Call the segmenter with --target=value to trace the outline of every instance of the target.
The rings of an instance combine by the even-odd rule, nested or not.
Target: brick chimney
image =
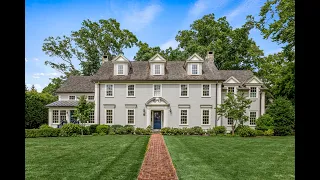
[[[205,60],[210,61],[214,61],[214,55],[213,51],[208,51],[207,56],[206,54]]]

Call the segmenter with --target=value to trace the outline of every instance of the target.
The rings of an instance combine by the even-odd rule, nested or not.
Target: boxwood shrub
[[[70,136],[74,134],[79,134],[80,136],[81,132],[81,126],[78,124],[69,123],[64,125],[63,125],[61,129],[61,134],[64,136]]]
[[[216,135],[221,134],[223,135],[226,134],[226,127],[224,126],[216,126],[215,128],[214,126],[214,131]]]
[[[103,132],[107,134],[109,133],[110,129],[111,128],[107,125],[103,124],[102,125],[98,125],[96,128],[96,132],[99,133]]]
[[[90,134],[97,133],[96,129],[98,125],[99,124],[93,124],[89,126]]]
[[[243,126],[239,129],[238,128],[238,132],[236,133],[238,133],[240,137],[255,137],[256,135],[256,131],[248,126],[245,125]]]

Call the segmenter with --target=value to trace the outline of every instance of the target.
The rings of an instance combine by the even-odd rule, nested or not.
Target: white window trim
[[[201,109],[201,125],[205,125],[204,126],[212,124],[210,123],[211,121],[211,109],[203,109],[205,108]],[[209,124],[203,124],[203,110],[208,110],[209,112]]]
[[[162,84],[153,84],[153,88],[152,91],[153,97],[162,97]],[[155,96],[155,92],[154,94],[155,90],[154,89],[155,85],[160,85],[160,96]]]
[[[153,64],[153,75],[162,75],[162,71],[161,68],[162,70],[162,65],[160,64]],[[156,67],[155,69],[156,65],[157,65],[161,66],[159,68],[159,74],[154,73],[156,72]]]
[[[60,122],[60,110],[58,109],[53,109],[52,112],[52,124],[56,125],[60,124],[61,120]],[[58,123],[53,123],[53,111],[56,111],[54,110],[58,111]]]
[[[114,97],[114,87],[115,89],[114,84],[105,84],[105,97],[109,98],[110,97]],[[112,96],[107,96],[107,85],[112,85],[113,89],[112,87]]]
[[[114,125],[115,118],[114,117],[114,109],[105,109],[105,124],[108,125]],[[106,111],[108,110],[112,110],[112,123],[107,123],[107,118]]]
[[[184,98],[188,98],[189,96],[189,84],[179,84],[179,97]],[[181,85],[187,85],[187,96],[181,96]]]
[[[204,98],[211,98],[211,84],[201,84],[201,97]],[[203,96],[203,85],[209,85],[209,96]]]
[[[124,75],[125,74],[124,71],[124,65],[122,64],[117,64],[117,75]],[[122,72],[124,73],[120,74],[119,73],[119,65],[122,65]]]
[[[235,91],[236,87],[232,86],[228,86],[227,89],[227,93],[229,93],[229,88],[233,88],[234,92],[232,93],[235,94],[236,90]]]
[[[191,63],[190,67],[191,69],[191,70],[190,74],[193,75],[200,75],[199,69],[200,71],[199,64],[200,63]],[[196,65],[197,67],[197,74],[193,74],[192,71],[192,65]]]
[[[135,125],[136,119],[136,114],[135,109],[126,109],[126,125]],[[133,124],[129,124],[128,121],[128,110],[133,110],[134,112],[134,123]]]
[[[77,100],[77,96],[73,95],[69,95],[69,99],[67,100],[75,100],[73,101]],[[76,98],[74,99],[70,99],[71,96],[74,96]]]
[[[88,123],[84,123],[87,124],[95,124],[95,119],[94,117],[94,122],[93,123],[89,123],[90,121],[89,119]],[[95,111],[93,110],[94,115],[93,115],[95,118]]]
[[[256,99],[260,97],[258,97],[259,88],[256,86],[252,86],[248,87],[249,89],[249,93],[248,97],[252,99]],[[256,97],[250,97],[251,88],[254,87],[256,88]]]
[[[256,117],[255,122],[258,118],[258,111],[256,110],[250,110],[249,113],[248,117],[249,115],[249,122],[248,120],[249,126],[254,127],[256,126],[256,124],[254,125],[250,125],[250,112],[256,112]]]
[[[134,84],[126,84],[126,97],[129,98],[133,98],[137,97],[135,96],[136,94],[135,89],[136,91],[136,85]],[[133,85],[134,87],[134,96],[128,96],[128,87],[129,85]]]
[[[232,127],[232,124],[228,124],[228,117],[226,117],[227,122],[227,126],[230,127]],[[233,118],[233,126],[235,124],[235,120]]]
[[[189,109],[179,109],[179,126],[188,126],[189,124],[188,125],[189,119]],[[181,111],[183,110],[187,110],[187,124],[181,124]]]

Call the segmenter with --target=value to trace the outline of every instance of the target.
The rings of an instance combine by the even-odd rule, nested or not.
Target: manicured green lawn
[[[203,137],[195,136],[164,136],[165,140],[178,176],[180,180],[189,180],[208,179],[231,180],[249,180],[253,179],[258,180],[272,180],[276,179],[281,180],[295,179],[294,163],[295,159],[294,154],[295,145],[294,144],[294,136],[282,137],[258,137],[252,138],[230,137],[211,137],[207,136]]]
[[[127,135],[116,135],[114,136],[95,136],[73,137],[29,138],[25,139],[26,151],[25,149],[26,169],[26,179],[48,179],[52,180],[65,179],[120,179],[136,179],[138,175],[144,156],[149,138],[149,136]]]

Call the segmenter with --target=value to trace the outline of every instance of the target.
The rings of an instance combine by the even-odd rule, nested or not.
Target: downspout
[[[261,115],[261,105],[262,101],[261,100],[262,94],[261,89],[259,95],[260,93],[259,101],[260,99],[259,108],[259,118]]]
[[[217,110],[215,110],[215,128],[217,125]],[[216,102],[215,106],[217,109],[217,82],[216,85]]]
[[[100,84],[98,81],[98,124],[100,124]]]

